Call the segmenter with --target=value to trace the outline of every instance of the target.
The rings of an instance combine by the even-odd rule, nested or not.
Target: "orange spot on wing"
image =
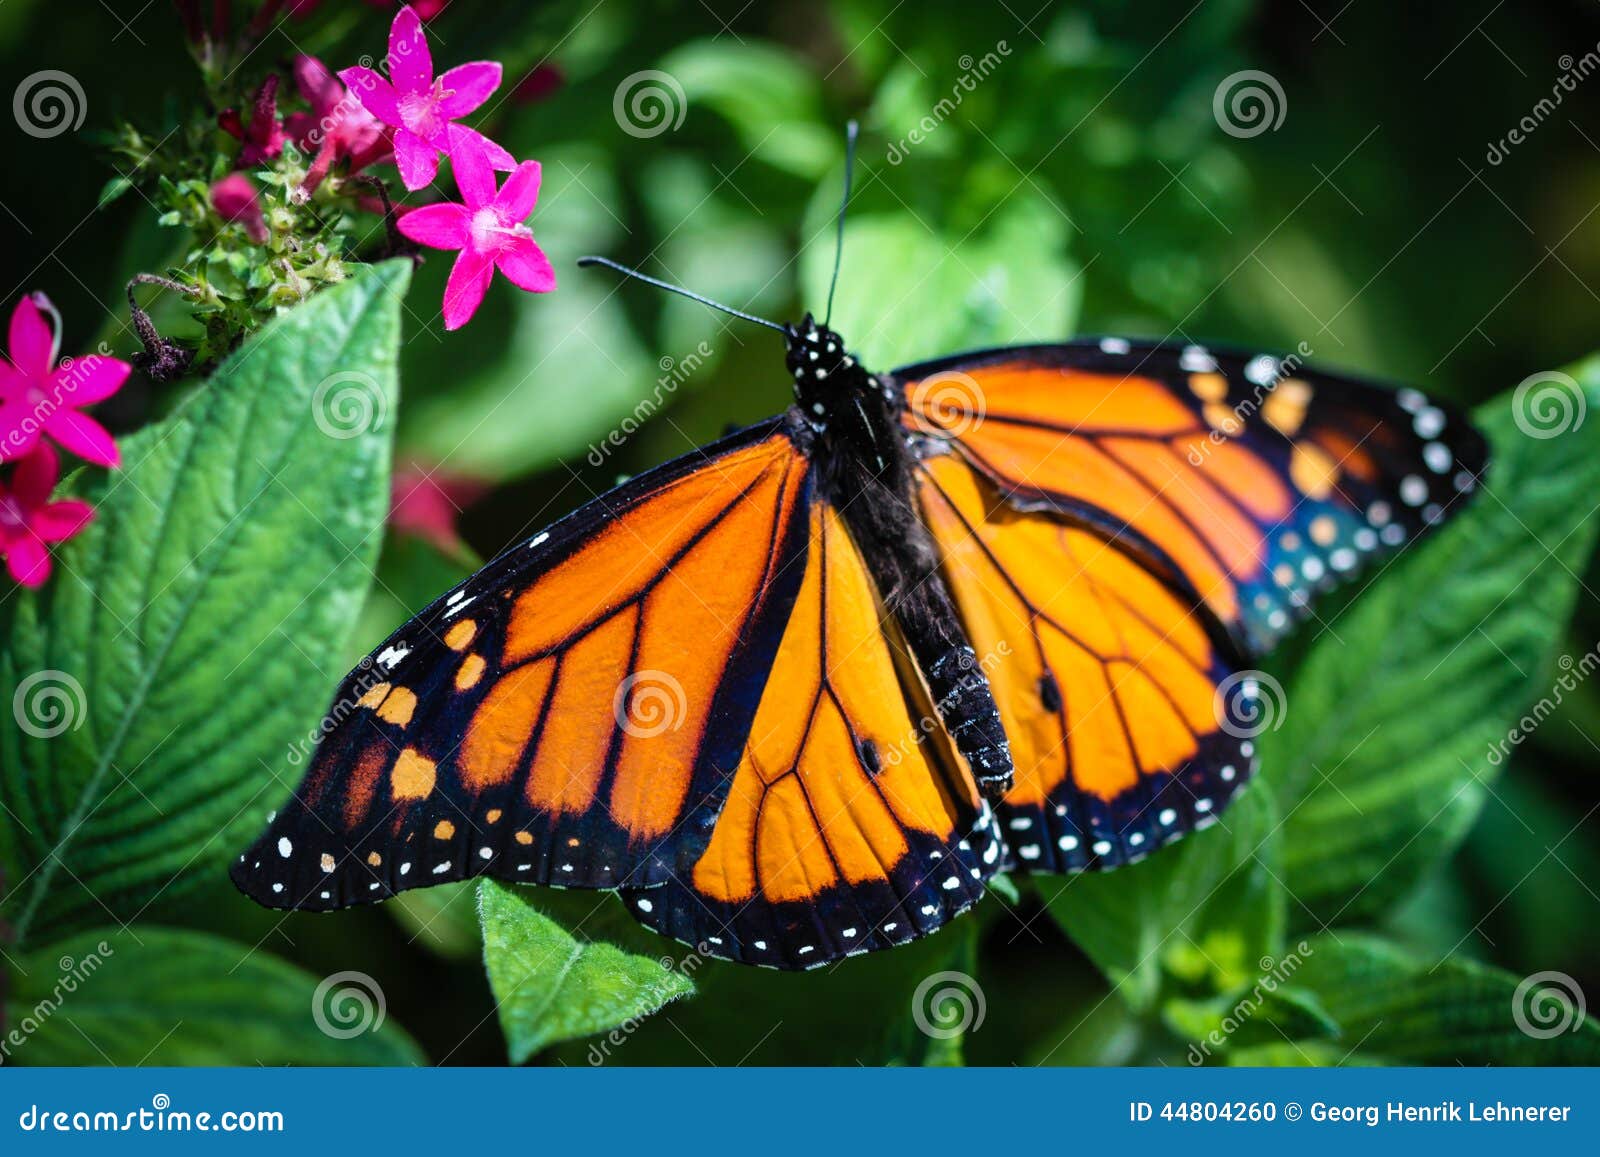
[[[434,762],[422,756],[415,749],[407,747],[401,751],[391,772],[391,792],[395,801],[423,799],[433,791],[436,781],[436,766]]]
[[[417,696],[405,687],[395,687],[386,696],[377,712],[379,718],[402,728],[411,722],[417,703]]]
[[[449,628],[444,636],[444,642],[451,649],[459,652],[465,649],[471,642],[476,635],[477,629],[476,623],[468,618],[456,622]]]
[[[453,837],[455,833],[455,826],[449,819],[442,819],[438,821],[433,830],[434,839],[447,840]]]
[[[480,680],[486,667],[486,663],[482,656],[477,654],[467,656],[462,662],[455,677],[454,684],[458,691],[466,691],[475,686]]]

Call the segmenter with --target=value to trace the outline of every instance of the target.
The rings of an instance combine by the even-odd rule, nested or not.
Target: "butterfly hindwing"
[[[976,901],[1005,855],[992,816],[914,674],[909,671],[862,556],[838,512],[820,502],[811,510],[807,567],[743,754],[709,845],[691,871],[676,874],[659,888],[624,890],[624,900],[643,923],[714,955],[770,966],[800,969],[929,934]]]
[[[1169,840],[1211,824],[1256,767],[1256,756],[1249,735],[1224,730],[1217,709],[1217,689],[1238,669],[1236,651],[1209,611],[1158,578],[1140,559],[1101,533],[1046,514],[1020,512],[1004,504],[994,486],[953,453],[927,459],[919,470],[923,516],[941,551],[942,568],[995,693],[1011,746],[1016,781],[998,808],[1005,838],[1020,868],[1037,873],[1113,867],[1141,858]]]
[[[1192,587],[1255,656],[1267,652],[1306,613],[1316,593],[1354,574],[1366,561],[1393,552],[1451,513],[1476,486],[1488,462],[1485,441],[1461,415],[1413,390],[1390,391],[1335,374],[1309,371],[1294,358],[1221,354],[1195,347],[1103,340],[972,353],[895,372],[907,402],[904,423],[909,432],[951,442],[1019,508],[1052,510],[1117,537]]]
[[[330,909],[408,889],[487,873],[503,879],[586,888],[657,883],[691,866],[708,839],[805,566],[808,462],[773,421],[633,480],[492,562],[459,589],[443,596],[374,651],[341,686],[304,781],[232,872],[246,894],[270,906]]]

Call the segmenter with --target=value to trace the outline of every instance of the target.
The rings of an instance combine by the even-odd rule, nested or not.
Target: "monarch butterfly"
[[[1327,589],[1439,523],[1474,489],[1488,462],[1484,439],[1457,413],[1409,388],[1394,392],[1276,358],[1114,338],[986,350],[880,373],[869,372],[828,325],[826,319],[782,325],[727,311],[781,331],[796,402],[783,413],[630,480],[502,554],[390,636],[345,680],[303,783],[231,871],[240,890],[265,905],[325,911],[469,876],[616,891],[639,922],[717,957],[780,968],[807,968],[927,935],[975,903],[994,874],[1117,868],[1212,822],[1259,767],[1246,717],[1262,709],[1252,668]]]

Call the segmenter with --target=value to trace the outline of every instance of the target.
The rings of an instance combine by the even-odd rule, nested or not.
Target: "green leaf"
[[[1258,784],[1239,796],[1218,824],[1136,864],[1110,873],[1085,874],[1037,883],[1052,915],[1104,973],[1131,1008],[1152,1009],[1161,995],[1165,973],[1175,973],[1192,984],[1209,981],[1215,991],[1225,991],[1255,976],[1263,957],[1275,957],[1281,946],[1285,922],[1284,895],[1276,881],[1277,819],[1272,794]]]
[[[978,234],[949,234],[903,212],[867,214],[846,222],[844,269],[836,297],[832,324],[868,365],[894,367],[968,349],[1020,342],[1066,340],[1076,320],[1081,293],[1078,268],[1066,253],[1069,231],[1066,220],[1045,198],[1020,192],[992,214]],[[820,313],[827,299],[834,258],[832,245],[812,244],[803,251],[800,259],[802,298]],[[819,206],[837,210],[837,190],[825,184],[808,217],[808,236],[822,228]]]
[[[1314,994],[1321,1008],[1341,1028],[1336,1061],[1353,1054],[1367,1063],[1541,1065],[1600,1063],[1600,1025],[1583,1015],[1577,981],[1561,974],[1536,974],[1528,979],[1457,957],[1431,964],[1378,937],[1344,931],[1311,937],[1302,967],[1294,975],[1294,986]],[[1317,1053],[1317,1063],[1325,1063],[1325,1053]]]
[[[485,961],[512,1063],[521,1064],[550,1044],[614,1030],[627,1031],[639,1020],[695,990],[692,980],[673,966],[670,957],[656,958],[630,954],[609,943],[579,939],[536,910],[519,890],[486,880],[478,889]]]
[[[25,974],[5,1006],[8,1035],[0,1041],[9,1061],[30,1065],[411,1065],[424,1063],[418,1047],[387,1015],[386,1001],[376,979],[356,972],[319,978],[248,946],[205,934],[144,926],[119,931],[102,927],[41,948],[24,959]]]
[[[1484,491],[1432,541],[1402,554],[1346,612],[1332,617],[1289,684],[1283,729],[1262,735],[1262,759],[1283,810],[1286,880],[1311,925],[1345,922],[1380,911],[1413,888],[1424,871],[1455,849],[1478,815],[1507,749],[1496,751],[1529,700],[1558,692],[1551,654],[1563,636],[1595,538],[1594,495],[1600,487],[1600,423],[1591,421],[1557,437],[1537,439],[1521,432],[1510,397],[1483,406],[1476,419],[1490,437],[1493,454]],[[1591,410],[1600,405],[1599,357],[1572,369]]]
[[[400,299],[410,267],[396,263],[370,269],[289,313],[244,346],[171,417],[123,440],[124,469],[116,472],[80,471],[68,489],[96,505],[95,523],[61,550],[52,583],[8,599],[0,663],[0,700],[17,706],[21,726],[0,728],[0,857],[15,888],[3,910],[23,945],[112,918],[130,921],[157,896],[216,873],[300,774],[288,765],[310,744],[313,725],[344,668],[341,649],[368,587],[385,515]]]

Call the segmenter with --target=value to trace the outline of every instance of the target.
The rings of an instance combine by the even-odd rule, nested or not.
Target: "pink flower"
[[[254,187],[250,180],[241,173],[235,172],[221,179],[211,187],[210,196],[212,207],[225,222],[242,224],[249,239],[256,244],[264,244],[269,236],[262,209]]]
[[[473,130],[451,123],[479,108],[501,83],[501,66],[495,62],[477,62],[460,65],[435,79],[431,58],[419,15],[410,5],[398,11],[390,30],[388,65],[392,84],[370,68],[354,67],[342,70],[339,76],[370,113],[394,129],[395,160],[406,189],[422,189],[436,177],[439,152],[454,153],[456,140],[471,138],[480,142],[494,168],[507,172],[516,166],[510,153]]]
[[[555,273],[525,221],[536,203],[540,181],[540,165],[532,160],[519,165],[498,191],[490,160],[476,138],[464,138],[457,142],[452,157],[455,178],[464,202],[434,204],[415,209],[401,217],[397,228],[407,238],[432,248],[461,250],[447,282],[442,304],[446,330],[455,330],[468,321],[481,303],[496,268],[517,286],[531,292],[548,292],[556,287]]]
[[[276,99],[279,77],[270,74],[257,92],[249,125],[244,126],[237,109],[225,109],[218,117],[218,126],[245,144],[239,155],[239,163],[243,166],[259,165],[280,155],[287,137],[278,118]]]
[[[385,128],[319,59],[301,54],[295,60],[293,70],[297,88],[312,110],[308,113],[297,113],[288,118],[286,128],[299,147],[315,154],[303,186],[309,193],[318,187],[335,161],[347,158],[352,174],[387,156],[393,148]]]
[[[46,544],[64,541],[79,533],[93,518],[93,509],[89,504],[78,500],[48,501],[59,477],[59,462],[55,451],[46,444],[37,447],[17,464],[11,476],[9,489],[0,482],[0,552],[12,577],[23,586],[37,587],[48,579],[52,567]]]
[[[77,409],[107,399],[121,387],[132,369],[129,363],[96,354],[56,363],[59,350],[59,317],[46,296],[37,293],[22,299],[12,314],[9,329],[9,362],[0,359],[0,461],[12,461],[31,451],[45,434],[69,451],[95,464],[114,467],[121,461],[112,436],[97,422]],[[56,323],[54,329],[45,317],[47,312]]]
[[[392,476],[390,524],[397,531],[414,535],[431,543],[444,553],[455,556],[465,547],[457,527],[457,519],[463,510],[485,495],[491,488],[487,482],[467,475],[452,473],[439,468],[428,468],[416,461],[406,461],[397,466]]]

